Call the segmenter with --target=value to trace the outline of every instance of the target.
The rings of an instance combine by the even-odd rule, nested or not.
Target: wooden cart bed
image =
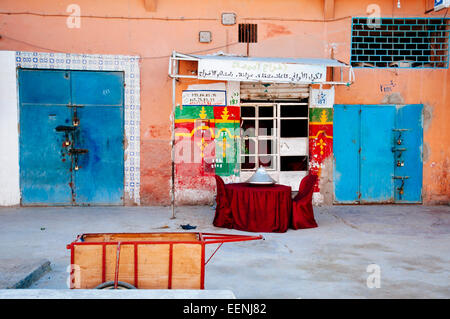
[[[262,239],[262,236],[251,236],[186,232],[184,233],[119,233],[85,234],[79,235],[76,240],[67,246],[71,253],[71,288],[79,288],[83,289],[94,288],[103,283],[111,281],[128,283],[137,288],[150,289],[204,289],[205,255],[205,245],[217,243]]]

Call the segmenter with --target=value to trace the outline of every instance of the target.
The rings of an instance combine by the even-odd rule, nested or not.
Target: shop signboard
[[[226,90],[184,90],[182,94],[182,105],[188,106],[227,106]]]
[[[250,61],[238,60],[200,59],[198,63],[198,78],[208,80],[242,81],[255,82],[297,83],[318,83],[325,82],[326,78],[326,66],[318,64],[280,63],[265,61]]]

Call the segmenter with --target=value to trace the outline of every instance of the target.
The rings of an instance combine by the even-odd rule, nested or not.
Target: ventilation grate
[[[377,21],[368,20],[368,18],[352,18],[352,27],[351,64],[356,67],[398,67],[409,68],[413,67],[432,68],[448,68],[449,60],[449,19],[445,18],[382,18]],[[377,25],[373,22],[379,22]]]
[[[256,43],[257,41],[257,24],[239,24],[239,43]]]

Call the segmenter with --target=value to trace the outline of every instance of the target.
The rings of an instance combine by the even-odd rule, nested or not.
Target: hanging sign
[[[450,5],[450,0],[434,0],[434,11],[438,11],[444,8],[448,8]]]
[[[311,95],[310,99],[311,103],[311,107],[322,107],[329,108],[333,107],[334,101],[334,97],[335,93],[334,91],[334,87],[330,88],[332,89],[311,89]]]
[[[187,106],[185,105],[198,106],[227,106],[226,91],[224,90],[184,90],[182,93],[182,105]]]
[[[326,81],[326,65],[320,65],[284,63],[280,63],[257,61],[227,60],[205,59],[200,59],[198,63],[198,79],[237,81],[260,82],[295,83],[319,83]]]

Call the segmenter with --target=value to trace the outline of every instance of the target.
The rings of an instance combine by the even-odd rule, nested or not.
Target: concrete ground
[[[421,206],[417,205],[385,206],[346,206],[314,207],[319,227],[314,229],[292,230],[282,234],[264,233],[265,240],[224,244],[207,265],[205,283],[206,289],[219,290],[230,290],[239,298],[450,298],[450,206]],[[75,239],[77,234],[93,232],[143,232],[182,231],[180,224],[197,225],[195,231],[250,234],[233,230],[217,228],[212,225],[214,211],[208,206],[177,207],[177,219],[170,219],[171,211],[169,207],[107,207],[29,208],[0,208],[0,263],[4,264],[12,261],[26,263],[30,260],[49,259],[53,269],[30,287],[37,289],[67,289],[67,269],[71,257],[65,246]],[[367,279],[374,274],[371,264],[378,264],[380,272],[380,288],[368,288]],[[207,258],[212,252],[215,246],[207,248]]]

